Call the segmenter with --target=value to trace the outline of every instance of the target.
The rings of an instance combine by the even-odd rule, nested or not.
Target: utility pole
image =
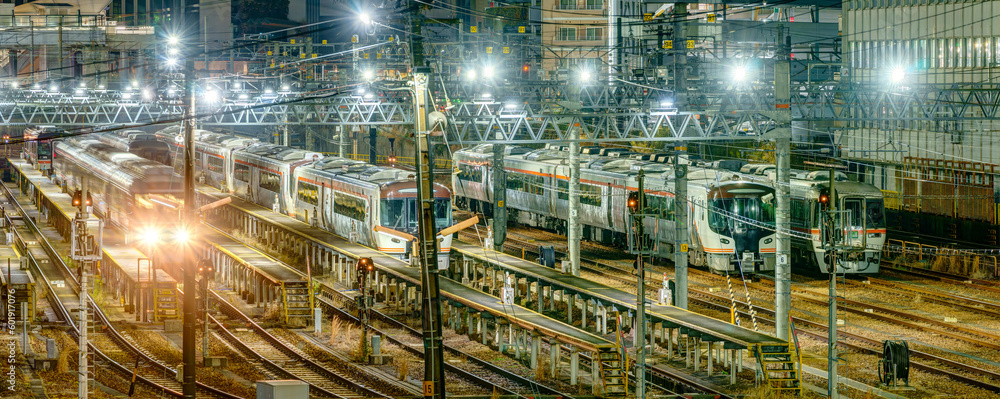
[[[791,133],[790,124],[791,120],[790,101],[790,70],[788,56],[789,47],[785,45],[784,50],[775,65],[775,115],[779,125],[775,131],[775,152],[777,177],[776,194],[776,232],[777,238],[776,249],[775,284],[776,335],[782,339],[789,340],[789,313],[791,305],[790,284],[790,218],[789,210],[790,198],[790,143]]]
[[[413,69],[415,138],[417,184],[419,205],[418,235],[417,235],[421,272],[422,320],[424,344],[424,357],[425,373],[423,383],[423,394],[424,398],[445,399],[440,293],[438,283],[437,246],[434,209],[433,182],[433,169],[427,125],[428,112],[427,107],[428,86],[431,79],[432,70],[424,64],[421,21],[420,13],[416,11],[410,18],[410,43],[411,65]]]
[[[182,243],[184,254],[183,261],[184,279],[182,351],[183,365],[183,375],[182,390],[184,399],[194,399],[196,395],[196,336],[196,272],[195,257],[192,239],[190,242]],[[194,117],[195,111],[194,69],[192,60],[185,59],[185,95],[187,102],[185,109],[184,128],[185,157],[184,162],[184,210],[181,228],[190,237],[196,237],[196,227],[198,222],[196,213],[194,169],[195,149],[193,133],[195,121]]]
[[[506,206],[506,175],[504,165],[504,159],[505,145],[501,143],[504,138],[502,133],[498,132],[496,140],[493,144],[493,190],[494,194],[492,230],[494,249],[499,252],[503,252],[503,246],[506,236],[507,215]]]
[[[684,309],[688,309],[688,280],[688,260],[687,255],[688,239],[688,219],[687,172],[687,165],[679,164],[679,158],[687,151],[683,144],[679,144],[675,149],[674,165],[675,189],[674,214],[675,224],[676,244],[674,249],[676,301],[675,306]]]
[[[837,196],[835,186],[834,172],[832,168],[829,173],[829,181],[830,193],[828,198],[829,204],[829,210],[827,214],[827,224],[823,228],[827,231],[826,238],[827,245],[825,254],[827,260],[829,279],[829,299],[828,374],[828,398],[836,399],[840,396],[837,390],[838,381],[837,326],[837,309],[836,276],[838,256],[837,246],[838,242],[837,237],[840,227],[835,221],[837,217]]]
[[[579,160],[580,144],[576,141],[570,142],[569,157],[569,173],[568,196],[569,203],[568,208],[568,222],[567,231],[568,249],[571,267],[569,272],[574,276],[580,276],[580,242],[582,234],[582,226],[579,220],[580,196],[579,186],[580,172],[580,164]],[[579,135],[573,139],[578,139]]]
[[[686,84],[687,77],[686,64],[687,50],[686,29],[687,3],[675,3],[672,17],[674,31],[673,34],[674,89],[675,103],[678,107],[683,107],[687,105],[687,93]]]
[[[633,211],[633,221],[636,238],[635,242],[637,250],[636,268],[637,274],[636,321],[635,341],[637,354],[635,375],[637,380],[636,389],[636,398],[645,398],[645,323],[646,319],[645,298],[645,281],[644,258],[645,245],[644,225],[646,202],[644,191],[644,171],[640,169],[637,177],[638,181],[637,188],[638,195],[636,207]]]
[[[79,321],[78,396],[83,399],[87,398],[89,394],[88,329],[89,320],[88,309],[89,294],[88,279],[93,263],[100,259],[100,247],[102,243],[102,224],[98,221],[96,237],[89,230],[88,222],[90,217],[89,193],[87,186],[87,180],[85,177],[82,182],[82,189],[75,192],[72,199],[73,205],[79,208],[72,225],[71,257],[78,265],[80,276],[80,292],[79,304],[80,308]]]

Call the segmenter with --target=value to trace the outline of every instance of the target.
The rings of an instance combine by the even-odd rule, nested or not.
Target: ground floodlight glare
[[[174,47],[170,47],[168,50],[168,54],[170,55],[174,55],[178,54],[179,51],[178,48]]]
[[[475,71],[471,69],[466,72],[465,77],[469,80],[475,80],[477,75]]]
[[[893,83],[901,83],[905,78],[906,74],[906,70],[902,67],[896,67],[891,71],[890,78]]]
[[[179,42],[179,38],[171,35],[172,36],[168,36],[167,40],[169,45],[177,45]]]
[[[138,81],[136,80],[132,80],[131,82],[131,86],[134,87],[138,87]]]
[[[150,100],[152,97],[152,95],[149,89],[143,89],[142,92],[142,96],[144,100]]]
[[[172,67],[176,66],[178,62],[176,58],[170,57],[172,58],[167,58],[166,63],[166,64],[168,67]]]
[[[362,12],[359,16],[359,19],[366,25],[368,25],[372,23],[371,15],[366,12]]]
[[[495,70],[493,66],[488,66],[484,68],[483,72],[484,78],[493,78],[495,74]]]
[[[733,72],[733,76],[734,80],[740,82],[744,81],[747,77],[747,70],[745,66],[738,66],[734,68]]]
[[[286,85],[283,85],[282,87],[282,91],[288,91],[290,90],[290,86]]]
[[[270,88],[266,88],[264,92],[266,94],[273,94],[273,90]]]
[[[673,106],[673,102],[669,100],[664,100],[662,101],[661,102],[661,107],[671,107]]]
[[[592,76],[590,72],[585,70],[581,71],[579,77],[581,82],[585,83],[589,82],[592,78]]]
[[[366,70],[363,72],[363,76],[365,80],[373,80],[375,76],[375,72],[371,70]]]

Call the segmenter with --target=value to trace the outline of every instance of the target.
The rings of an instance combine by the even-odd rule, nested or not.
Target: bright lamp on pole
[[[894,67],[890,72],[890,81],[894,84],[900,84],[905,80],[906,76],[906,69],[903,67]]]
[[[360,21],[366,25],[370,25],[373,22],[370,14],[366,12],[359,13],[359,17]]]
[[[739,65],[741,66],[736,66],[733,70],[733,77],[734,81],[739,82],[744,82],[747,78],[748,72],[745,66]]]

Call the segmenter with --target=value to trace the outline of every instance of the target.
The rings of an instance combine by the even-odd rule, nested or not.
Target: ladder
[[[627,394],[627,380],[624,371],[624,363],[617,347],[611,348],[600,348],[597,352],[600,369],[600,373],[602,380],[606,397],[625,397]]]
[[[795,334],[794,324],[790,316],[789,335],[792,339],[787,343],[776,345],[759,345],[754,348],[754,353],[759,365],[760,374],[769,388],[776,392],[789,392],[800,396],[802,392],[801,371],[801,355],[797,338]]]

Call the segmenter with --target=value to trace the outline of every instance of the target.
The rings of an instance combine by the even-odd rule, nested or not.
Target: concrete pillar
[[[711,377],[713,372],[713,353],[714,341],[708,341],[707,344],[708,351],[707,352],[707,371],[708,377]]]
[[[694,370],[697,371],[700,366],[700,355],[701,341],[699,337],[696,337],[693,339],[694,343],[694,354],[693,352],[694,360]]]
[[[689,340],[689,336],[685,335],[682,332],[681,335],[683,337],[685,356],[685,367],[691,367],[692,361],[692,354],[690,348]],[[680,342],[680,338],[678,341]]]
[[[586,331],[587,325],[587,310],[589,306],[589,301],[585,299],[583,299],[581,305],[581,329]]]
[[[575,305],[575,301],[576,297],[574,294],[569,294],[567,297],[567,321],[569,325],[573,325],[573,314]]]
[[[536,283],[537,305],[537,313],[543,313],[544,309],[543,310],[544,296],[544,287],[540,279]]]
[[[732,385],[736,383],[736,374],[737,376],[736,367],[736,358],[737,354],[735,349],[732,349],[730,356],[730,384]]]
[[[567,229],[568,249],[570,261],[570,267],[569,274],[576,276],[580,276],[580,242],[582,234],[582,226],[579,220],[580,199],[579,194],[580,165],[579,160],[579,142],[573,141],[570,144],[568,164],[569,164],[568,205],[568,218]],[[572,126],[570,131],[577,131]]]
[[[561,359],[561,347],[558,341],[554,339],[550,339],[550,374],[553,379],[558,378],[557,372],[559,363]]]
[[[470,260],[465,257],[465,255],[463,255],[462,260],[462,284],[467,285],[468,285],[470,281],[468,272]]]
[[[531,336],[530,361],[531,369],[538,369],[538,360],[541,338],[541,336],[533,332]]]
[[[574,347],[569,351],[571,352],[570,367],[570,385],[578,385],[578,378],[579,358],[579,354],[578,349]]]
[[[486,319],[481,316],[480,315],[479,326],[479,332],[481,336],[481,341],[482,345],[487,345],[487,331]]]
[[[595,351],[591,352],[592,359],[595,359],[591,363],[592,387],[592,395],[599,396],[603,395],[603,381],[600,375],[599,354]]]

